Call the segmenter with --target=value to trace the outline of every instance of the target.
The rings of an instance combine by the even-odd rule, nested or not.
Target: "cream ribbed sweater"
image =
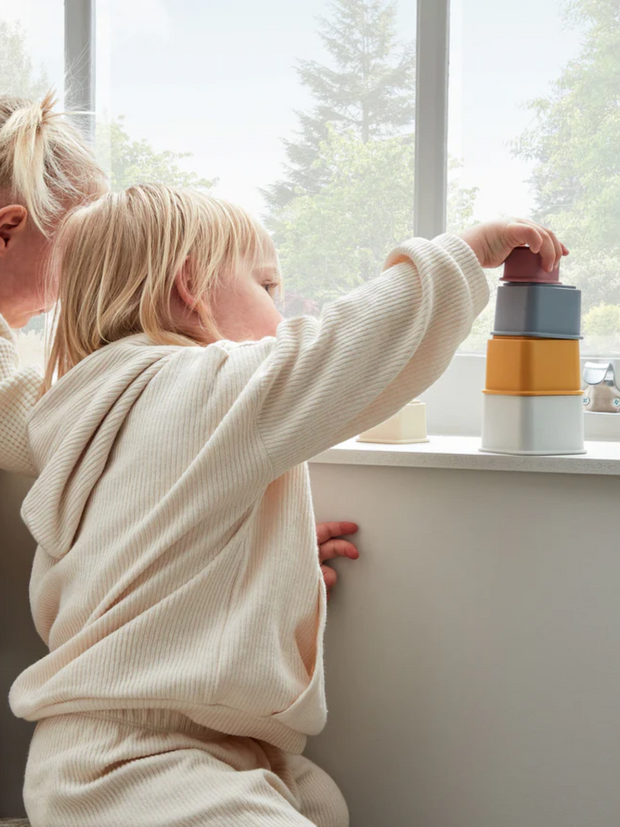
[[[5,324],[0,332],[0,466],[36,476],[21,513],[38,544],[29,590],[35,626],[51,652],[16,678],[9,697],[14,714],[31,720],[76,711],[153,707],[177,710],[206,727],[265,740],[291,753],[303,750],[306,735],[320,732],[325,722],[322,646],[326,609],[325,590],[319,564],[306,459],[388,418],[439,378],[489,297],[485,277],[471,248],[456,236],[444,235],[431,242],[415,238],[393,251],[385,274],[325,308],[321,320],[304,317],[281,322],[276,336],[249,343],[219,342],[205,348],[152,345],[144,334],[128,337],[88,356],[35,404],[39,376],[32,370],[16,372],[16,352]]]

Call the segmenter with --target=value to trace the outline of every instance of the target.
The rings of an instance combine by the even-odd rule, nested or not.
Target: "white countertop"
[[[484,470],[609,475],[620,475],[620,442],[585,442],[587,454],[564,456],[518,456],[484,453],[479,451],[480,437],[430,436],[428,443],[416,444],[388,444],[362,443],[351,439],[313,458],[312,462],[319,463],[390,466],[399,467],[445,468],[467,470]]]

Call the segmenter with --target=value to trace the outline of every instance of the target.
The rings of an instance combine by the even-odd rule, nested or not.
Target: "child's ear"
[[[194,308],[197,297],[194,293],[189,272],[188,259],[187,257],[175,277],[175,284],[178,294],[185,305],[189,308]]]
[[[0,209],[0,256],[4,254],[17,236],[25,230],[26,226],[28,213],[25,207],[18,205],[9,205]]]
[[[198,295],[191,278],[191,270],[188,256],[175,277],[175,286],[179,297],[188,310],[203,315],[208,310],[208,303]]]

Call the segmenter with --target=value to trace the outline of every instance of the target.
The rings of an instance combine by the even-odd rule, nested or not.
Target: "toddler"
[[[6,327],[0,327],[0,460],[4,465],[36,476],[21,513],[38,544],[29,590],[35,626],[51,652],[16,678],[9,697],[14,714],[37,722],[28,758],[24,796],[32,827],[221,826],[346,827],[347,807],[333,780],[301,754],[308,736],[322,731],[326,717],[322,657],[327,594],[319,562],[306,460],[389,417],[439,378],[489,298],[482,266],[499,266],[515,246],[531,244],[550,270],[565,251],[551,232],[531,221],[498,221],[432,240],[412,239],[390,253],[383,275],[325,308],[321,318],[282,319],[272,299],[281,279],[276,254],[267,232],[241,208],[191,190],[149,185],[101,196],[73,209],[55,231],[48,291],[61,299],[44,381],[14,369],[14,347]],[[0,231],[6,208],[29,210],[11,187],[0,202]]]

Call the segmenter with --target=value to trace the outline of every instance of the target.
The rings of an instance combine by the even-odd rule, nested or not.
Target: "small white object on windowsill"
[[[402,444],[425,443],[429,442],[426,426],[426,404],[418,400],[414,400],[402,408],[399,412],[382,423],[364,432],[357,437],[358,442],[393,444]]]

